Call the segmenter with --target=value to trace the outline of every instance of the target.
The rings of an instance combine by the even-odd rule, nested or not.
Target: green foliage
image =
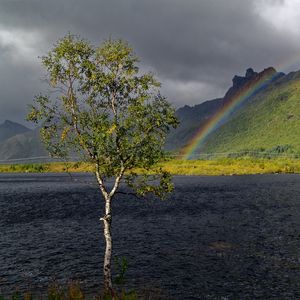
[[[171,174],[162,168],[153,168],[149,168],[142,170],[139,172],[132,171],[131,173],[127,175],[125,179],[128,186],[134,190],[138,194],[136,195],[144,197],[148,194],[153,194],[157,196],[162,199],[166,198],[167,193],[171,192],[173,189],[173,185],[171,182]],[[153,184],[149,184],[150,181]]]
[[[47,299],[50,300],[60,300],[64,298],[64,291],[60,285],[58,283],[54,282],[49,286],[48,291]]]
[[[14,300],[21,300],[22,299],[21,294],[19,291],[15,291],[13,294],[11,299]]]
[[[300,153],[296,151],[292,145],[277,145],[269,149],[264,149],[266,148],[261,147],[257,149],[247,149],[237,152],[233,153],[223,154],[224,157],[235,158],[245,157],[245,156],[257,158],[265,158],[269,159],[276,158],[284,157],[291,158],[299,158]],[[214,158],[214,153],[210,155]]]
[[[4,300],[8,299],[15,300],[27,300],[38,299],[59,300],[83,300],[87,299],[104,300],[136,300],[138,299],[136,291],[132,290],[133,291],[128,291],[122,290],[121,292],[113,291],[114,296],[108,295],[98,295],[92,298],[87,298],[84,293],[82,288],[77,281],[70,281],[65,287],[61,285],[56,282],[52,282],[49,286],[45,298],[37,295],[32,291],[30,290],[24,293],[18,292],[20,291],[15,291],[11,296],[6,298],[0,295],[0,300]],[[151,299],[151,297],[148,298]]]
[[[20,164],[4,165],[0,165],[0,172],[16,172],[35,173],[39,173],[46,172],[50,171],[50,164],[46,164],[39,163],[35,164]]]
[[[100,300],[136,300],[138,299],[137,295],[135,291],[131,291],[127,292],[126,291],[122,291],[122,292],[118,294],[116,292],[113,296],[109,295],[104,295],[103,298],[98,299]]]
[[[165,157],[163,149],[165,138],[171,127],[176,127],[177,121],[174,115],[174,110],[159,91],[160,84],[151,73],[140,74],[138,66],[138,59],[129,45],[121,40],[108,40],[98,47],[94,47],[86,41],[80,38],[69,34],[58,42],[48,54],[42,58],[43,65],[47,71],[51,85],[56,92],[56,100],[47,95],[40,95],[36,97],[34,102],[26,119],[42,125],[41,136],[52,156],[65,158],[72,154],[76,153],[95,166],[95,170],[102,182],[106,177],[125,177],[125,181],[137,192],[144,195],[150,191],[160,196],[171,190],[170,178],[165,172],[155,175],[160,184],[150,185],[146,174],[141,182],[132,176],[127,177],[126,172],[136,168],[149,169]]]
[[[276,153],[278,154],[287,153],[291,152],[292,148],[292,146],[290,145],[278,145],[270,149],[270,153]]]
[[[53,282],[49,285],[47,295],[47,299],[50,300],[82,300],[86,299],[86,298],[80,285],[77,281],[71,281],[66,285],[68,286],[64,287],[56,282]],[[97,297],[96,299],[102,300],[107,299],[104,297]]]
[[[128,268],[128,262],[126,258],[124,257],[120,257],[122,258],[115,257],[115,267],[117,275],[115,276],[114,283],[118,285],[121,285],[125,283],[125,274]]]
[[[147,170],[165,158],[163,148],[167,134],[172,127],[176,127],[177,121],[174,114],[174,110],[159,91],[160,84],[151,73],[141,74],[137,65],[138,59],[129,45],[121,40],[107,40],[100,47],[95,47],[86,41],[76,36],[69,34],[58,42],[50,52],[42,58],[42,62],[47,72],[49,81],[57,97],[54,99],[48,95],[40,95],[36,97],[28,115],[27,119],[40,125],[42,138],[50,154],[55,157],[66,158],[76,153],[85,161],[92,165],[102,194],[105,199],[105,216],[101,218],[104,223],[106,243],[106,252],[107,260],[103,269],[104,275],[104,290],[111,295],[112,288],[110,267],[111,251],[109,244],[111,240],[110,228],[111,218],[111,201],[117,191],[122,180],[130,186],[135,194],[144,195],[151,193],[163,198],[166,193],[172,190],[171,177],[167,172],[159,169],[153,174],[144,173],[140,176],[135,175],[132,171],[137,168]],[[108,178],[113,178],[114,182],[111,189],[106,184]]]

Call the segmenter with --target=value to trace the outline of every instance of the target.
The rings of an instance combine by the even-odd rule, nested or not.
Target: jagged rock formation
[[[248,68],[244,77],[242,76],[234,76],[232,80],[233,85],[229,89],[226,93],[223,99],[224,103],[225,104],[233,98],[242,91],[245,90],[249,89],[257,84],[263,80],[267,80],[266,81],[262,88],[266,87],[270,84],[276,81],[285,76],[285,74],[281,72],[277,72],[273,67],[269,67],[258,73],[259,72],[254,72],[253,68]]]

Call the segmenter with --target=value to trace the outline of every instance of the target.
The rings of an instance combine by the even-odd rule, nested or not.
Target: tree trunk
[[[112,295],[113,291],[112,285],[111,270],[112,245],[111,226],[112,217],[111,214],[111,198],[106,196],[105,201],[105,215],[101,220],[103,221],[104,229],[104,234],[106,245],[105,251],[103,268],[104,284],[104,290],[105,294],[107,294]]]

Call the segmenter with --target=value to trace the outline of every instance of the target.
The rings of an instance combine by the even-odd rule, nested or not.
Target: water
[[[166,202],[154,199],[144,200],[122,195],[115,199],[113,205],[113,223],[114,255],[127,258],[129,268],[126,274],[126,288],[154,290],[164,299],[300,299],[300,175],[256,175],[252,176],[211,177],[174,177],[175,191]],[[61,283],[71,279],[79,279],[87,294],[94,294],[101,290],[103,245],[102,228],[99,218],[102,214],[102,199],[92,176],[86,174],[76,175],[72,178],[63,174],[0,174],[0,294],[11,294],[17,285],[21,291],[30,285],[33,290],[43,290],[54,279]]]

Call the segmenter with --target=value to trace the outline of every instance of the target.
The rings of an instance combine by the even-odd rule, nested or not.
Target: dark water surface
[[[166,299],[300,299],[300,175],[256,175],[252,176],[213,177],[174,177],[175,191],[168,201],[150,200],[140,200],[122,195],[115,199],[113,206],[113,224],[114,254],[120,257],[124,256],[128,259],[127,287],[155,289]],[[101,287],[101,271],[103,250],[102,227],[100,221],[102,201],[92,175],[74,175],[74,179],[62,174],[0,174],[0,294],[10,294],[16,285],[23,289],[29,285],[35,290],[43,290],[53,278],[63,283],[66,279],[76,279],[80,281],[88,294],[97,293]]]

